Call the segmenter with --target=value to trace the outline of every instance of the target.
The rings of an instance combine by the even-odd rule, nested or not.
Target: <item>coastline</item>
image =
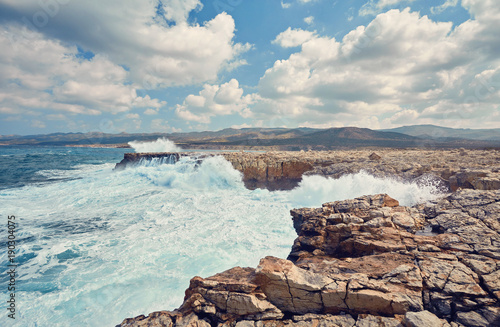
[[[323,204],[321,208],[293,209],[291,213],[298,237],[295,241],[288,260],[271,257],[264,257],[255,269],[236,267],[208,278],[193,277],[182,305],[173,312],[163,311],[126,319],[118,327],[166,326],[170,327],[191,326],[207,327],[316,326],[498,326],[500,322],[500,191],[461,190],[432,203],[410,207],[400,207],[398,201],[382,194]],[[428,225],[434,233],[430,236],[419,235],[415,232]]]
[[[293,209],[291,213],[298,236],[287,260],[270,257],[263,258],[257,268],[234,268],[208,278],[194,277],[179,309],[171,312],[163,311],[126,319],[119,326],[164,326],[175,327],[186,326],[249,327],[260,326],[426,326],[495,326],[500,324],[500,188],[497,183],[500,162],[496,151],[478,151],[463,150],[439,151],[414,150],[413,156],[394,150],[380,150],[373,156],[370,150],[320,153],[322,160],[313,152],[229,153],[222,155],[249,179],[268,178],[285,177],[282,170],[273,176],[271,168],[290,162],[311,165],[299,174],[320,174],[334,178],[363,169],[382,176],[397,176],[408,179],[431,175],[444,181],[452,192],[434,203],[417,205],[411,208],[399,206],[398,201],[383,194],[325,204],[320,208]],[[134,154],[130,158],[139,159],[158,154]],[[432,230],[430,235],[421,232],[424,228]],[[123,165],[135,164],[133,159]],[[398,161],[394,159],[398,156],[406,159]]]
[[[205,152],[197,154],[192,152],[148,153],[126,153],[122,161],[116,165],[116,169],[123,169],[130,165],[136,165],[142,160],[157,160],[174,156],[176,161],[180,156],[197,156],[202,157],[218,155],[222,156],[232,164],[234,168],[243,174],[243,181],[248,189],[263,188],[271,190],[290,190],[297,186],[304,175],[317,175],[336,179],[344,175],[357,173],[363,171],[378,177],[396,178],[406,181],[417,181],[421,183],[432,182],[454,191],[460,188],[467,188],[485,190],[494,190],[500,188],[500,151],[492,150],[467,150],[463,149],[449,150],[436,150],[414,149],[399,150],[383,148],[378,149],[323,151],[269,151],[264,153],[256,152],[219,152],[211,154]]]

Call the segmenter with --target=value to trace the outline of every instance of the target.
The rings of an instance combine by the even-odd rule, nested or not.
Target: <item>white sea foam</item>
[[[385,193],[399,201],[401,205],[408,206],[416,205],[415,204],[432,200],[443,194],[443,190],[439,188],[435,180],[429,178],[427,181],[413,182],[402,181],[394,178],[382,178],[373,176],[363,171],[357,174],[345,175],[338,179],[334,179],[321,176],[305,176],[297,188],[289,192],[289,198],[294,205],[300,207],[317,207],[326,202],[355,198],[364,195]]]
[[[145,142],[133,141],[128,143],[135,151],[137,153],[151,153],[172,152],[178,152],[183,150],[180,147],[176,146],[175,143],[166,138],[159,138],[155,141],[149,142]]]
[[[306,177],[297,189],[291,191],[271,192],[264,190],[246,190],[239,174],[224,158],[215,157],[201,161],[184,157],[174,164],[139,166],[117,172],[112,171],[112,165],[80,166],[74,171],[81,179],[45,185],[0,191],[0,205],[7,213],[15,213],[19,220],[18,239],[24,239],[18,245],[19,270],[18,283],[22,286],[17,294],[19,318],[14,326],[114,326],[126,318],[159,310],[174,309],[180,305],[191,277],[198,275],[206,277],[234,266],[256,266],[260,258],[270,255],[286,258],[296,236],[290,220],[289,210],[294,207],[319,205],[324,202],[344,199],[366,194],[386,192],[404,204],[409,204],[435,196],[432,187],[419,186],[415,183],[407,184],[387,179],[378,179],[365,173],[348,176],[335,180],[314,176]],[[0,325],[7,325],[6,315],[0,315]],[[4,250],[0,255],[1,262],[6,262],[6,255]],[[0,310],[7,311],[5,302],[0,304]]]

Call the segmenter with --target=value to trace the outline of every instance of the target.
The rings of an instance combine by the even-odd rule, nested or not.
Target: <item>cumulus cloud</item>
[[[156,115],[158,114],[158,110],[152,109],[153,108],[149,108],[145,110],[144,113],[146,115]]]
[[[127,71],[122,67],[112,62],[106,56],[96,55],[90,60],[79,58],[79,50],[74,46],[67,46],[58,40],[50,39],[40,33],[30,32],[31,42],[27,43],[20,39],[11,39],[8,35],[19,35],[26,32],[21,26],[0,26],[0,46],[2,53],[0,60],[0,103],[1,107],[16,108],[13,113],[23,113],[34,110],[44,110],[57,111],[75,114],[98,115],[104,112],[116,113],[127,111],[134,107],[149,107],[158,108],[165,104],[158,100],[138,96],[134,87],[127,80]]]
[[[243,90],[235,78],[226,83],[221,85],[215,85],[205,84],[202,91],[197,95],[192,94],[186,97],[182,105],[177,105],[176,110],[176,115],[183,120],[196,122],[206,124],[210,123],[212,117],[217,116],[222,116],[234,114],[239,114],[242,116],[246,116],[248,105],[254,102],[254,95],[249,95],[243,96]]]
[[[117,123],[106,130],[139,129],[142,122],[136,114],[126,115],[133,109],[142,108],[144,115],[156,115],[167,102],[144,95],[139,95],[137,90],[147,90],[204,83],[218,79],[219,72],[233,70],[248,63],[239,57],[253,46],[233,42],[235,28],[234,19],[224,12],[203,23],[188,23],[189,14],[202,8],[200,0],[153,0],[67,1],[44,2],[36,0],[16,1],[0,1],[0,97],[0,113],[7,115],[3,120],[37,115],[37,121],[31,125],[41,129],[48,125],[39,123],[56,119],[68,123],[75,122],[75,115],[96,116],[106,114],[123,114],[122,118],[112,118]],[[76,128],[82,130],[83,123]]]
[[[416,0],[371,0],[366,3],[360,8],[359,13],[360,16],[375,15],[382,12],[384,9],[397,6],[398,5],[407,4],[412,2]]]
[[[287,30],[279,34],[272,42],[273,44],[277,44],[284,48],[295,47],[302,45],[305,42],[311,39],[315,36],[315,32],[306,31],[301,29],[293,29],[289,27]]]
[[[439,6],[431,7],[431,13],[434,14],[438,14],[443,12],[447,9],[451,7],[456,7],[458,4],[458,0],[446,0],[443,4]]]
[[[41,32],[49,39],[57,39],[69,44],[77,44],[84,50],[105,56],[113,63],[127,68],[130,78],[138,87],[146,89],[205,82],[216,78],[219,71],[226,65],[235,60],[242,49],[241,45],[233,43],[235,27],[234,20],[227,13],[222,13],[201,25],[188,23],[187,19],[191,11],[200,9],[202,5],[199,0],[182,1],[178,0],[147,1],[137,0],[112,0],[104,2],[96,0],[68,2],[51,9],[55,14],[42,10],[38,0],[27,0],[21,2],[7,1],[0,2],[0,21],[6,21],[12,25],[21,23],[31,29]],[[12,36],[16,39],[24,39],[26,43],[33,43],[29,33],[19,33]],[[43,13],[47,19],[40,22],[36,13]]]
[[[285,60],[278,60],[266,71],[259,84],[260,99],[252,108],[252,117],[258,121],[286,120],[290,125],[319,126],[332,125],[354,125],[375,128],[412,123],[434,123],[452,126],[494,127],[499,125],[500,80],[499,35],[495,32],[500,26],[500,6],[491,1],[463,0],[463,5],[474,14],[475,19],[467,21],[454,29],[452,23],[436,22],[409,9],[389,11],[378,15],[368,26],[360,26],[345,35],[342,40],[310,34],[304,41],[289,44],[301,44],[301,49]],[[290,35],[290,29],[280,35]],[[275,40],[288,40],[284,36]]]

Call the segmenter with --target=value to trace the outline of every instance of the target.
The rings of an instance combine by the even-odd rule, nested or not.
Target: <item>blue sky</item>
[[[354,126],[376,129],[416,124],[428,124],[464,128],[500,128],[500,2],[493,0],[211,0],[109,0],[104,2],[95,0],[0,0],[0,134],[41,134],[57,132],[182,132],[248,127],[311,127],[322,128]]]

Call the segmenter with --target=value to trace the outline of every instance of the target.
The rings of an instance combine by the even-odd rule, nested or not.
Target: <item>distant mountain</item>
[[[364,128],[349,127],[325,129],[299,128],[294,129],[280,128],[252,128],[236,129],[230,128],[216,131],[164,134],[166,133],[108,134],[96,132],[92,133],[57,133],[45,135],[38,135],[20,136],[12,135],[0,137],[0,145],[94,146],[103,145],[127,146],[129,141],[151,141],[163,137],[168,138],[186,149],[248,149],[299,150],[304,149],[327,150],[339,148],[374,147],[386,147],[399,148],[416,147],[455,148],[462,147],[473,148],[500,147],[500,130],[459,130],[429,125],[411,126],[388,130],[372,130]]]
[[[396,132],[422,138],[432,139],[436,140],[455,139],[481,140],[486,141],[500,141],[500,128],[496,129],[458,129],[443,127],[432,125],[415,125],[411,126],[407,126],[391,129],[380,130],[383,131]]]

